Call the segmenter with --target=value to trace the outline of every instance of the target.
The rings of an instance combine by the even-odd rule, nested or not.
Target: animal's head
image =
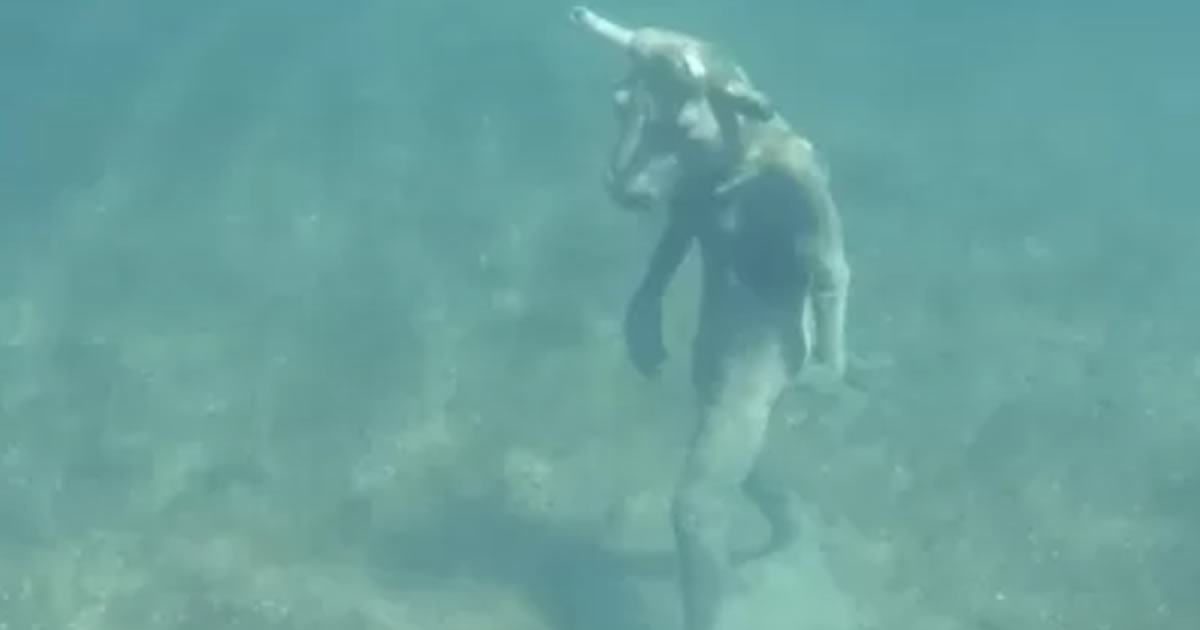
[[[687,35],[656,28],[626,29],[600,17],[585,8],[575,8],[571,19],[624,51],[631,60],[631,71],[613,94],[619,134],[609,162],[606,179],[609,192],[620,205],[641,210],[663,204],[683,179],[696,175],[725,159],[723,155],[735,149],[739,116],[765,120],[774,115],[766,98],[752,88],[740,68],[715,53],[710,45]]]

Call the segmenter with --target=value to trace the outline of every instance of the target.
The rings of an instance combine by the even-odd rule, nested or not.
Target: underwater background
[[[568,2],[452,0],[63,0],[0,4],[0,629],[622,630],[678,627],[671,576],[642,571],[614,548],[662,557],[669,549],[665,504],[692,420],[686,370],[696,297],[694,260],[668,300],[669,363],[658,382],[641,380],[625,359],[619,322],[660,223],[616,210],[603,193],[600,176],[613,129],[608,95],[624,61],[567,23]],[[793,399],[771,448],[804,506],[806,548],[789,560],[750,568],[760,628],[810,630],[1193,630],[1200,626],[1200,243],[1195,171],[1200,143],[1199,10],[1177,3],[902,0],[608,0],[591,8],[622,23],[659,25],[698,34],[730,50],[791,122],[824,153],[844,218],[854,279],[850,310],[851,350],[877,362],[856,404],[816,415]]]

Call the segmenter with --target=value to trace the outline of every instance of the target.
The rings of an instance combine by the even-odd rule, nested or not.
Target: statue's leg
[[[741,300],[722,300],[725,312],[714,313],[710,303],[702,314],[694,367],[699,401],[699,421],[673,502],[673,522],[676,541],[686,630],[712,630],[718,628],[729,583],[731,563],[727,534],[731,513],[752,474],[763,449],[773,405],[786,383],[785,359],[779,338],[765,313],[754,313],[753,305]]]
[[[768,465],[769,447],[764,446],[752,471],[742,485],[742,490],[763,516],[769,528],[768,537],[764,544],[748,553],[740,555],[741,560],[757,559],[785,549],[798,538],[800,531],[800,519],[794,509],[790,494],[776,472]],[[801,313],[799,325],[790,325],[785,316],[780,323],[780,333],[788,379],[794,377],[808,360],[813,334],[811,302],[805,298],[797,310]]]
[[[756,466],[742,485],[744,493],[763,515],[769,528],[768,538],[761,547],[755,549],[740,559],[746,560],[757,559],[783,550],[796,541],[800,532],[800,523],[787,489],[762,468]]]

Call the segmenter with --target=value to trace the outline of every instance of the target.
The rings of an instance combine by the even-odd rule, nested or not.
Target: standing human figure
[[[713,630],[721,626],[732,566],[727,534],[731,511],[742,491],[762,510],[772,528],[769,549],[785,546],[798,532],[784,491],[770,483],[759,469],[773,407],[794,378],[828,386],[840,383],[846,369],[845,318],[850,277],[839,214],[811,144],[793,131],[741,69],[704,40],[661,28],[624,28],[580,6],[571,11],[571,20],[626,52],[633,66],[614,94],[619,130],[605,179],[609,194],[619,205],[632,209],[664,208],[669,217],[627,311],[624,334],[632,362],[646,376],[655,374],[667,356],[662,341],[662,300],[670,280],[694,244],[702,262],[702,291],[691,368],[698,413],[697,426],[671,503],[686,630]]]

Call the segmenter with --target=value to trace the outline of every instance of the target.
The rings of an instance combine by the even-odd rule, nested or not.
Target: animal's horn
[[[633,30],[623,27],[604,18],[584,6],[575,6],[570,11],[569,17],[573,23],[584,27],[608,41],[624,49],[628,49],[631,45],[634,35]]]

